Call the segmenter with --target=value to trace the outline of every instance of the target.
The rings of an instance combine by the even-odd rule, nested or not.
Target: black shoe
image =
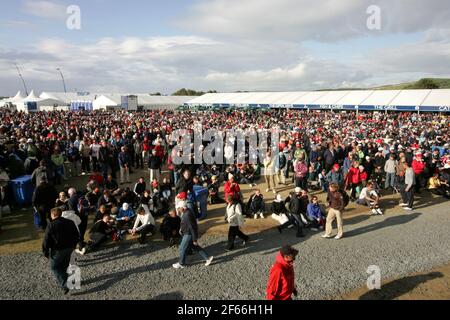
[[[66,295],[68,294],[70,290],[68,289],[70,288],[65,287],[61,290],[63,290],[63,294]]]
[[[233,249],[227,248],[224,250],[227,252],[233,251]]]
[[[282,229],[279,225],[277,228],[280,234],[282,234]]]

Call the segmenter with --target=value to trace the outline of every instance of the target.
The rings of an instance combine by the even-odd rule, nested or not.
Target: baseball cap
[[[299,187],[296,187],[294,190],[295,193],[299,193],[303,190]]]

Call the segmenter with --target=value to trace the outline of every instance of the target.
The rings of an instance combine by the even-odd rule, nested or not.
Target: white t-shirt
[[[92,153],[92,157],[97,158],[99,157],[99,150],[101,147],[101,145],[99,144],[92,144],[91,147]]]
[[[361,200],[363,200],[368,196],[373,196],[371,195],[377,196],[377,194],[375,190],[372,190],[368,195],[368,188],[366,187],[364,188],[363,188],[359,196],[360,201]]]

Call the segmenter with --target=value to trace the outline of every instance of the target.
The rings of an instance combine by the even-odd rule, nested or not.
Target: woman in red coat
[[[347,189],[347,187],[350,187],[352,191],[351,192],[351,199],[353,202],[356,198],[356,191],[361,182],[361,177],[359,167],[359,162],[355,161],[349,171],[345,180],[345,189]]]
[[[226,200],[230,195],[235,200],[240,200],[240,188],[239,184],[235,182],[234,178],[235,177],[230,174],[229,179],[225,184],[224,188],[225,198]]]
[[[295,277],[293,264],[299,251],[289,246],[284,246],[277,255],[275,264],[271,268],[266,292],[268,300],[292,300],[292,294],[297,297],[297,292],[295,284]]]

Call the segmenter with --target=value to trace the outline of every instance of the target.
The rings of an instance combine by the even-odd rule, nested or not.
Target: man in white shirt
[[[145,244],[147,234],[151,234],[155,227],[155,222],[154,218],[149,210],[147,206],[142,206],[138,208],[135,223],[133,229],[128,230],[131,235],[139,234],[138,242],[141,244]]]
[[[367,183],[367,187],[363,188],[359,196],[359,198],[356,202],[357,204],[367,206],[372,209],[372,214],[375,215],[383,215],[383,213],[379,206],[379,196],[375,190],[374,191],[374,186],[372,182]]]

